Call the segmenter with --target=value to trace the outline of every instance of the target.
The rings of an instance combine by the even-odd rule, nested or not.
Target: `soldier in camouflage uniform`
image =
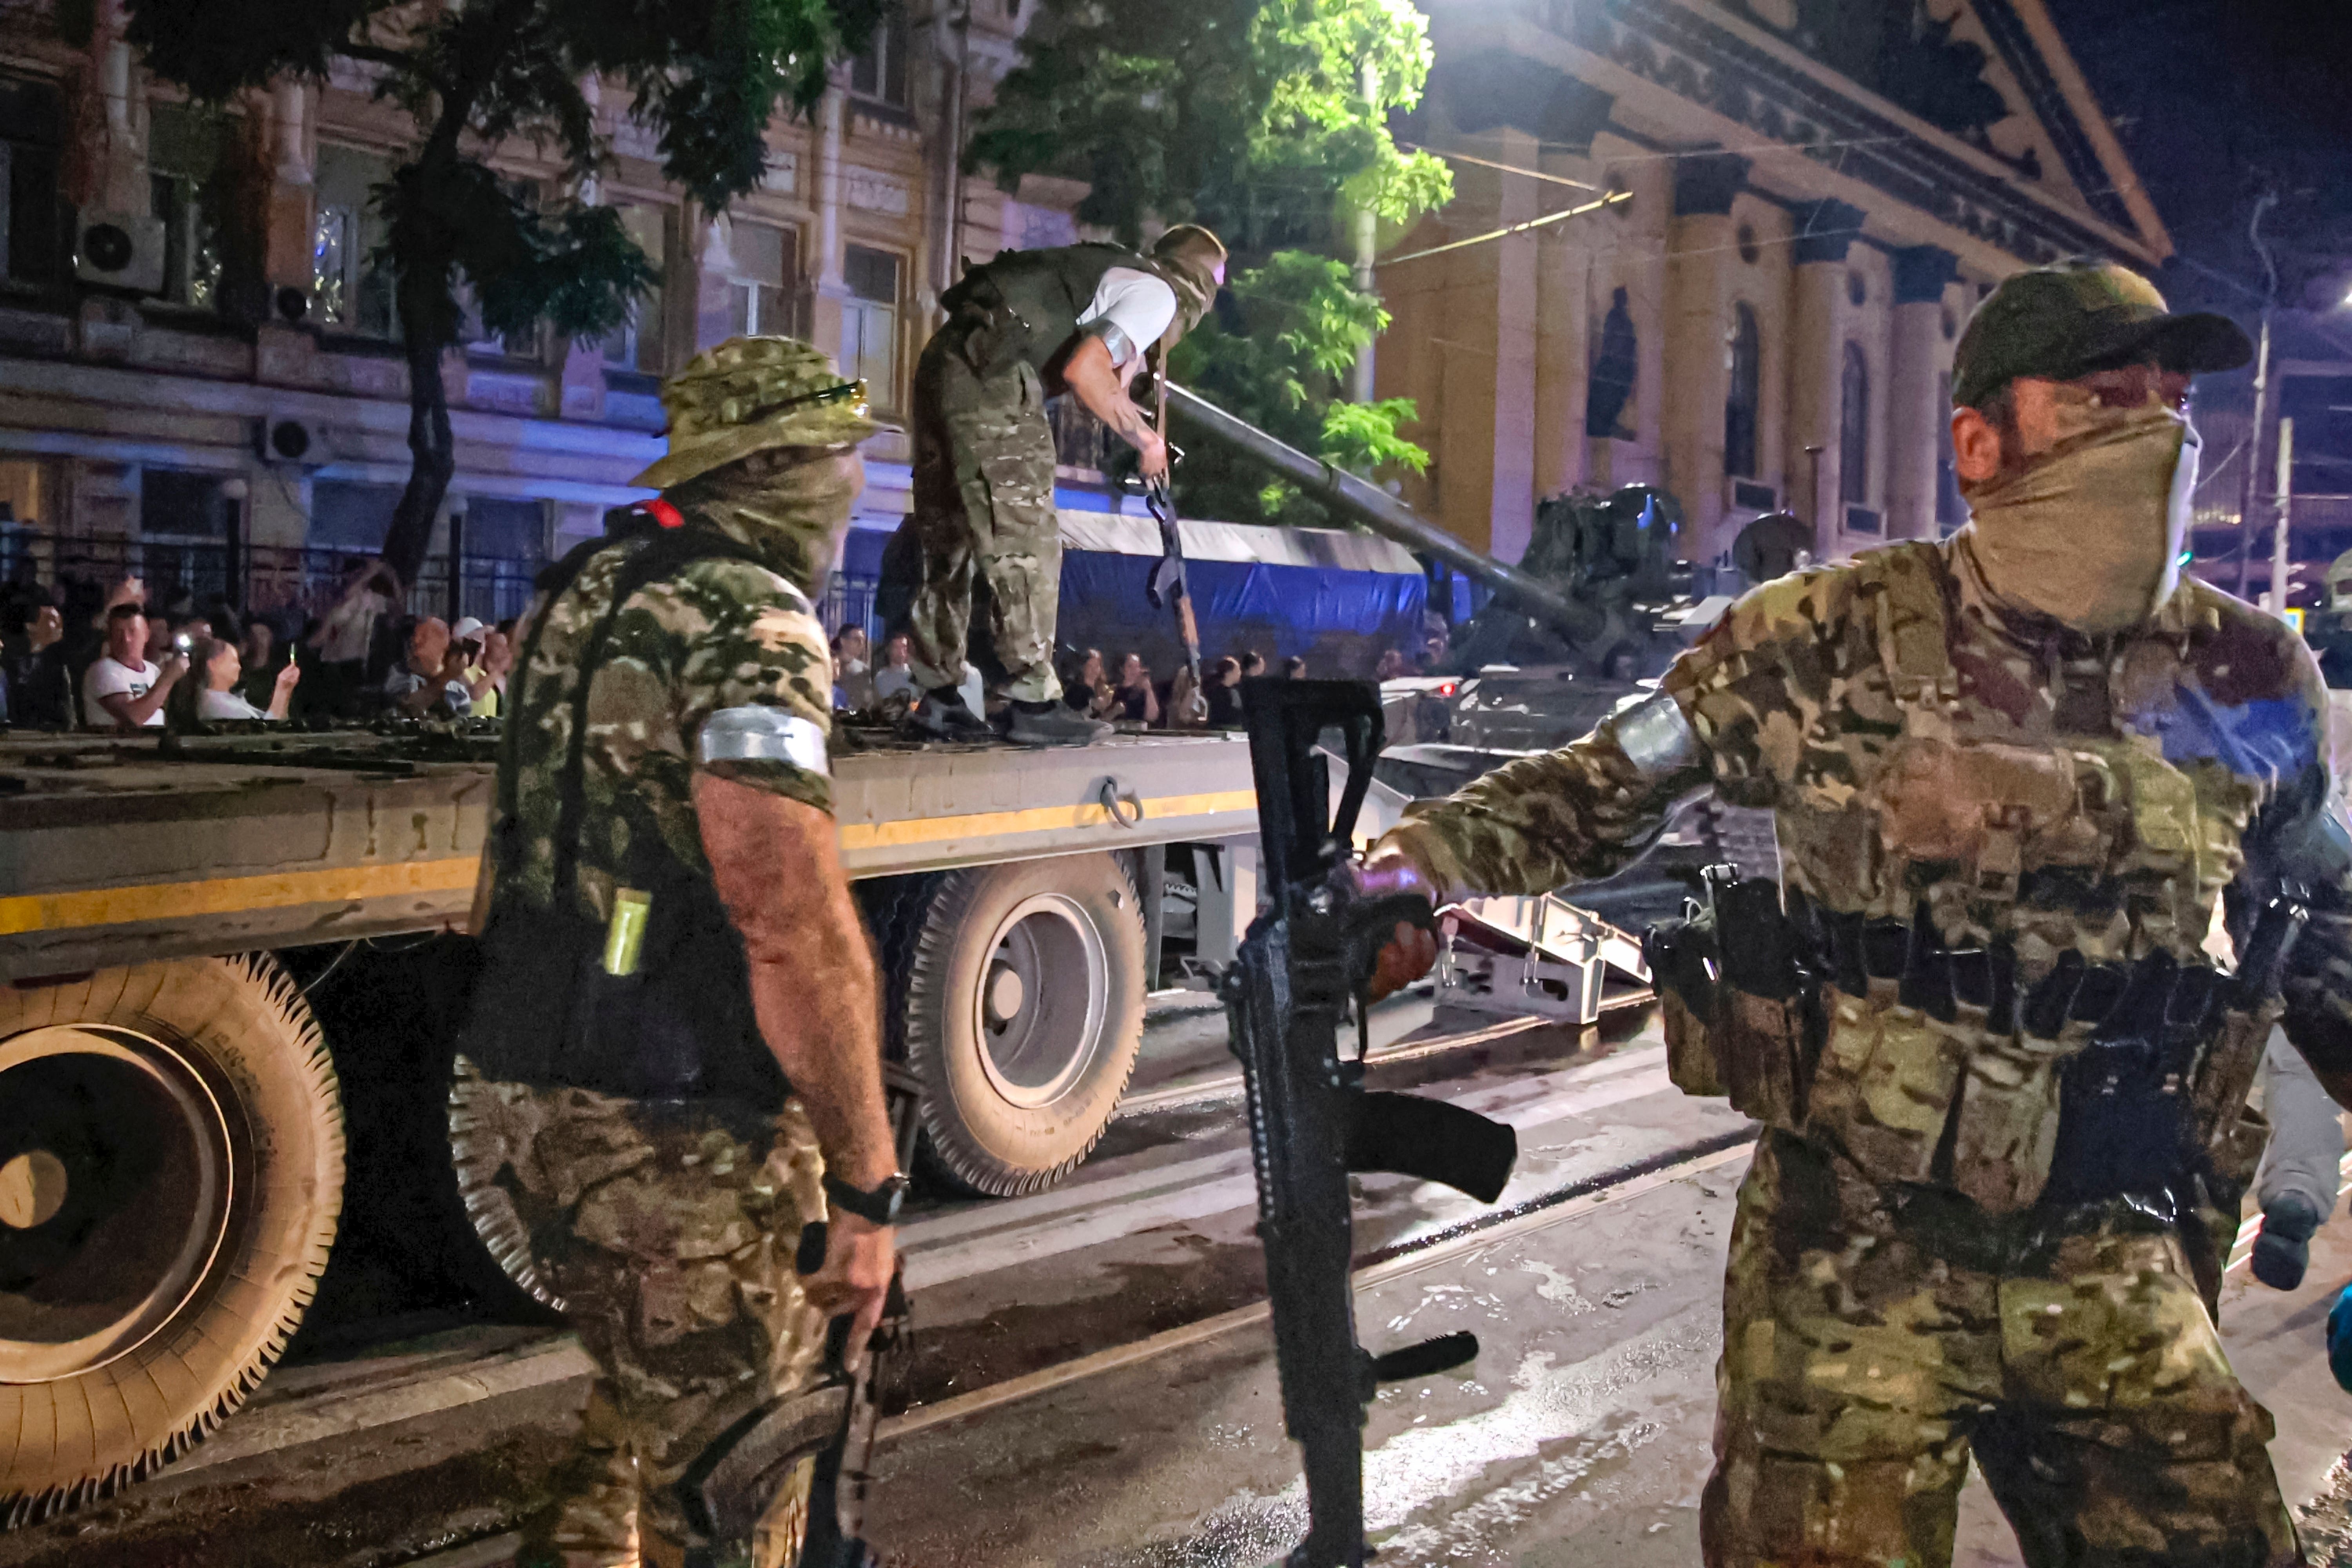
[[[2179,572],[2197,448],[2184,413],[2189,374],[2244,363],[2244,335],[2221,317],[2171,316],[2146,280],[2118,268],[2079,262],[2013,277],[1982,304],[1958,349],[1954,432],[1973,521],[1948,542],[1911,542],[1755,589],[1643,699],[1562,752],[1510,763],[1446,800],[1416,806],[1374,852],[1370,868],[1437,896],[1538,892],[1618,869],[1694,791],[1776,812],[1790,930],[1831,933],[1810,963],[1829,973],[1796,1071],[1761,1077],[1733,1102],[1768,1124],[1739,1198],[1727,1268],[1715,1472],[1702,1502],[1707,1563],[1944,1568],[1972,1452],[2033,1564],[2294,1563],[2299,1552],[2265,1452],[2273,1421],[2231,1373],[2211,1321],[2221,1257],[2262,1130],[2242,1109],[2260,1044],[2281,1004],[2241,1013],[2185,1092],[2168,1083],[2156,1102],[2199,1109],[2178,1138],[2070,1140],[2099,1101],[2063,1086],[2129,975],[2166,974],[2175,1002],[2211,979],[2200,946],[2219,898],[2242,944],[2257,908],[2285,888],[2311,910],[2284,972],[2284,1028],[2337,1100],[2352,1093],[2352,851],[2330,814],[2321,683],[2309,654],[2282,622]],[[1404,931],[1381,957],[1383,987],[1427,964],[1430,939]],[[2114,1175],[2144,1155],[2164,1166],[2162,1181]],[[1759,931],[1723,931],[1724,970]]]
[[[1139,454],[1145,478],[1165,479],[1167,447],[1127,393],[1148,352],[1164,352],[1197,322],[1223,279],[1224,248],[1207,230],[1185,224],[1167,231],[1148,256],[1101,244],[1002,254],[942,297],[950,315],[923,352],[914,384],[912,530],[920,547],[922,578],[910,612],[913,674],[928,694],[916,710],[919,721],[942,737],[980,737],[986,728],[961,698],[975,574],[990,589],[990,637],[1004,673],[1013,739],[1037,743],[1083,743],[1108,732],[1108,727],[1065,708],[1053,664],[1061,548],[1054,496],[1055,450],[1044,401],[1066,389]]]
[[[861,1345],[891,1276],[890,1219],[902,1189],[880,1095],[878,1013],[871,960],[836,857],[826,749],[831,685],[826,635],[810,605],[863,481],[855,443],[874,430],[860,395],[805,343],[740,338],[701,355],[664,388],[672,447],[639,481],[664,490],[552,573],[510,690],[480,986],[463,1047],[480,1072],[461,1092],[452,1117],[468,1201],[517,1278],[561,1303],[599,1368],[575,1454],[528,1531],[522,1564],[787,1563],[797,1551],[809,1479],[805,1464],[770,1507],[756,1542],[698,1537],[672,1487],[706,1447],[752,1410],[810,1385],[829,1313],[856,1311]],[[793,1265],[803,1223],[829,1220],[824,1268],[803,1279]]]

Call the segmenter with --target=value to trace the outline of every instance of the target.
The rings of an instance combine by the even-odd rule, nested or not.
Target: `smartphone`
[[[173,637],[173,646],[180,655],[186,656],[192,653],[194,639],[191,634],[180,633]]]

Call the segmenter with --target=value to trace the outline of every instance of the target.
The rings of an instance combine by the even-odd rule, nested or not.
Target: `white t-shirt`
[[[110,656],[102,655],[89,667],[83,680],[84,722],[94,729],[114,729],[118,721],[100,704],[100,698],[124,694],[134,700],[145,697],[162,678],[159,666],[144,661],[136,670],[121,663]],[[148,727],[161,726],[165,722],[161,706],[143,721]]]
[[[1141,270],[1113,267],[1104,273],[1088,305],[1077,319],[1081,328],[1106,317],[1128,341],[1125,354],[1113,343],[1113,366],[1120,366],[1158,342],[1176,317],[1178,301],[1173,289],[1160,278]]]
[[[268,713],[253,705],[236,691],[206,689],[200,693],[198,699],[198,718],[206,721],[249,721],[268,719]]]

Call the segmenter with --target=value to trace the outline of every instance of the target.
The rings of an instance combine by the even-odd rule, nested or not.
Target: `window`
[[[219,475],[152,468],[142,470],[139,525],[142,535],[151,538],[225,540],[228,531],[227,503]]]
[[[1851,509],[1870,505],[1870,383],[1867,359],[1859,345],[1850,342],[1844,347],[1841,395],[1839,478],[1842,504]]]
[[[845,247],[845,279],[852,297],[845,305],[840,367],[845,376],[866,380],[873,403],[884,408],[896,408],[897,328],[898,310],[899,258],[891,253],[853,245]]]
[[[908,58],[911,52],[910,26],[904,5],[893,5],[877,22],[866,49],[851,60],[849,89],[854,96],[900,109],[908,107]]]
[[[222,176],[228,126],[223,117],[186,105],[157,103],[151,108],[150,153],[152,212],[165,226],[164,299],[199,309],[219,308],[224,266]]]
[[[1760,335],[1754,311],[1745,304],[1737,304],[1727,343],[1729,383],[1725,416],[1725,469],[1727,476],[1754,478],[1758,468],[1758,423],[1760,396]]]
[[[382,549],[402,491],[401,486],[318,480],[311,484],[310,516],[306,543],[311,547],[372,552]]]
[[[467,499],[463,540],[467,557],[515,562],[540,562],[547,553],[547,507],[541,500],[479,497]]]
[[[1594,359],[1588,383],[1587,436],[1633,440],[1638,435],[1625,417],[1632,403],[1638,372],[1638,342],[1630,313],[1627,289],[1617,287],[1599,335],[1600,349]]]
[[[657,284],[635,302],[631,322],[604,339],[603,351],[604,362],[614,368],[659,376],[665,369],[663,352],[664,294]],[[619,209],[623,225],[656,268],[666,272],[668,266],[668,216],[665,209],[636,205]]]
[[[387,239],[386,226],[373,204],[373,190],[390,179],[391,162],[382,155],[331,143],[320,144],[314,182],[317,202],[312,237],[312,298],[310,319],[323,327],[384,340],[397,336],[391,268],[376,255]]]
[[[56,282],[60,275],[67,227],[58,176],[64,130],[58,89],[45,83],[0,80],[0,256],[5,256],[5,276],[12,282],[40,284]]]
[[[795,231],[737,217],[730,222],[730,331],[734,334],[794,334],[797,330],[797,261]]]

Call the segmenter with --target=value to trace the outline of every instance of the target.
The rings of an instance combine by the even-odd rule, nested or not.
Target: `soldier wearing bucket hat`
[[[1166,477],[1167,445],[1129,396],[1128,387],[1148,355],[1160,356],[1199,321],[1224,279],[1225,248],[1206,228],[1182,224],[1161,234],[1148,255],[1101,243],[1001,254],[941,297],[949,317],[924,350],[914,386],[913,511],[906,526],[921,564],[908,616],[913,674],[925,691],[916,719],[942,738],[980,738],[990,731],[961,696],[976,574],[991,590],[990,635],[1009,701],[1012,739],[1035,744],[1086,743],[1111,728],[1066,708],[1054,666],[1061,545],[1054,500],[1055,446],[1044,406],[1046,396],[1067,390],[1138,454],[1145,479]]]
[[[514,678],[488,863],[490,903],[478,929],[486,963],[461,1042],[473,1068],[452,1115],[460,1178],[493,1253],[561,1300],[598,1367],[577,1447],[529,1529],[519,1563],[791,1563],[806,1517],[807,1467],[774,1500],[752,1541],[712,1540],[677,1483],[764,1405],[813,1385],[831,1315],[855,1314],[854,1350],[879,1317],[893,1268],[892,1217],[902,1188],[881,1092],[877,995],[869,950],[837,858],[827,752],[831,682],[826,636],[811,605],[864,480],[856,443],[876,429],[860,388],[805,342],[740,337],[700,355],[664,386],[671,449],[640,477],[662,496],[622,513],[547,575]],[[828,1219],[823,1269],[803,1278],[793,1267],[803,1223]]]
[[[1672,1079],[1692,1095],[1719,1096],[1765,1125],[1730,1230],[1712,1476],[1700,1500],[1701,1551],[1710,1568],[1949,1566],[1961,1487],[1974,1463],[2034,1564],[2289,1563],[2302,1560],[2267,1451],[2273,1419],[2230,1370],[2212,1316],[2264,1126],[2245,1100],[2273,1019],[2334,1099],[2352,1100],[2352,842],[2332,813],[2323,689],[2310,654],[2286,626],[2179,570],[2198,446],[2185,412],[2189,375],[2243,363],[2244,336],[2220,318],[2172,314],[2145,279],[2084,261],[2013,276],[1985,300],[1959,345],[1954,453],[1973,520],[1949,540],[1912,540],[1770,581],[1746,595],[1638,701],[1562,751],[1517,760],[1444,800],[1416,802],[1367,858],[1367,879],[1441,900],[1542,891],[1619,870],[1695,791],[1774,812],[1780,881],[1713,880],[1709,911],[1651,933]],[[1427,934],[1403,928],[1381,958],[1374,996],[1411,980],[1435,956]],[[2241,974],[2222,976],[2203,945],[2219,910],[2239,948]]]

